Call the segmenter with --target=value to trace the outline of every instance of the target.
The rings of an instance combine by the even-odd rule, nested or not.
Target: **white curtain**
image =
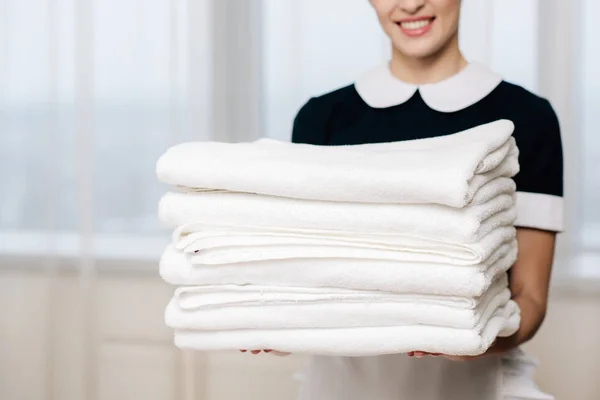
[[[170,144],[191,140],[248,140],[262,135],[284,139],[290,138],[292,118],[307,98],[351,83],[356,76],[389,56],[389,47],[366,0],[0,0],[0,300],[11,308],[0,317],[0,399],[74,399],[117,398],[125,392],[132,398],[158,399],[231,398],[233,387],[215,389],[202,384],[212,372],[206,357],[175,352],[161,323],[163,302],[171,290],[159,284],[156,264],[169,235],[156,219],[157,201],[165,188],[155,181],[155,160]],[[600,12],[597,0],[463,0],[461,45],[467,57],[487,64],[510,80],[548,98],[554,103],[562,123],[567,163],[568,230],[562,237],[555,282],[600,278],[600,139],[595,128],[600,125],[600,56],[597,39],[600,29],[594,19]],[[278,369],[275,364],[255,372],[265,374],[264,381],[255,384],[258,397],[269,374],[293,375],[291,369]],[[151,378],[161,375],[152,365],[172,372],[167,381]],[[165,298],[144,299],[146,285]],[[131,362],[136,372],[118,373]],[[19,377],[36,368],[29,380]],[[126,309],[137,315],[123,316]]]
[[[154,259],[159,252],[157,246],[148,246],[148,241],[164,233],[156,218],[156,205],[162,189],[153,176],[155,160],[167,146],[178,141],[210,138],[211,127],[210,106],[210,4],[206,1],[192,2],[189,8],[185,2],[156,0],[141,1],[133,0],[35,0],[15,1],[3,0],[2,20],[1,98],[3,111],[0,180],[1,184],[0,251],[7,253],[44,254],[50,250],[62,256],[77,256],[81,249],[83,236],[94,236],[92,250],[95,257]],[[47,248],[47,229],[54,237],[52,250]]]
[[[582,202],[579,217],[583,226],[579,238],[583,249],[592,254],[596,253],[595,262],[589,264],[598,274],[600,269],[600,206],[600,162],[600,137],[597,132],[600,122],[600,78],[598,74],[600,70],[600,44],[597,39],[600,35],[600,27],[597,23],[594,16],[600,14],[600,3],[592,0],[585,0],[582,5],[581,12],[577,15],[579,40],[580,61],[575,68],[577,79],[576,87],[578,91],[577,105],[581,107],[576,115],[581,136],[582,162],[580,171],[583,190],[581,194]]]
[[[117,344],[129,339],[122,333],[124,323],[105,324],[119,317],[119,306],[110,303],[126,280],[119,277],[107,286],[103,270],[143,270],[155,275],[158,259],[169,237],[156,217],[158,199],[165,188],[156,182],[154,168],[157,158],[169,145],[186,140],[207,140],[212,138],[212,48],[211,1],[123,0],[1,0],[0,5],[0,259],[0,285],[3,290],[0,335],[1,370],[0,397],[19,399],[78,399],[115,398],[109,394],[120,385],[108,364],[123,351],[110,349],[111,334]],[[192,394],[186,380],[177,380],[177,390],[163,389],[167,393]],[[174,375],[191,364],[188,356],[172,362]],[[172,348],[151,346],[147,353],[157,352],[168,362]],[[158,321],[162,310],[154,305],[146,321]],[[142,340],[155,340],[152,335],[142,332]],[[139,389],[139,384],[131,383],[129,393]],[[30,376],[29,381],[19,377],[24,373]]]

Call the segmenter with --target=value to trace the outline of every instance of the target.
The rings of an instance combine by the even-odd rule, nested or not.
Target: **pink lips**
[[[401,31],[406,35],[412,37],[417,37],[425,35],[431,28],[436,17],[415,17],[413,18],[407,18],[400,21],[396,22]],[[408,28],[405,23],[403,27],[403,23],[412,22],[416,23],[416,22],[424,21],[428,22],[426,25],[411,29],[409,24]]]

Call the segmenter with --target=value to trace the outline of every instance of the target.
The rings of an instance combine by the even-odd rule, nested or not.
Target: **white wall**
[[[98,277],[95,300],[96,320],[91,324],[95,329],[96,343],[90,371],[94,372],[93,393],[86,393],[84,385],[85,360],[81,326],[80,292],[76,276],[68,272],[61,272],[55,281],[52,299],[49,290],[49,280],[43,272],[0,268],[0,303],[4,305],[0,322],[0,399],[23,400],[42,400],[48,398],[67,400],[97,399],[102,400],[161,400],[188,399],[203,400],[292,398],[300,383],[293,379],[305,363],[302,357],[281,358],[268,355],[253,356],[239,353],[206,354],[198,353],[188,357],[173,346],[171,332],[163,323],[163,311],[172,293],[172,288],[165,284],[153,273],[101,273]],[[192,379],[186,382],[185,364],[194,368]],[[53,333],[47,330],[48,323],[54,327]],[[45,373],[49,361],[51,376]],[[49,309],[53,317],[47,320]]]

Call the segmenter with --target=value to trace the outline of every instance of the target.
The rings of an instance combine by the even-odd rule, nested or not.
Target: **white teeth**
[[[410,30],[414,30],[422,28],[430,24],[431,20],[419,20],[421,21],[401,22],[401,26],[403,29]]]

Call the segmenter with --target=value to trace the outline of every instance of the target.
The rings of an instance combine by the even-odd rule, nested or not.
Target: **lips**
[[[413,37],[417,36],[421,36],[425,34],[429,31],[435,20],[435,17],[420,17],[416,18],[405,19],[397,22],[396,23],[405,35]]]

